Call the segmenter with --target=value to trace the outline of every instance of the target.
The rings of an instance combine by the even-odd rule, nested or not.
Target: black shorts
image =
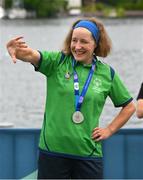
[[[38,168],[38,179],[102,179],[103,177],[103,165],[102,158],[93,159],[89,160],[84,160],[69,158],[60,157],[46,154],[42,152],[39,153]]]

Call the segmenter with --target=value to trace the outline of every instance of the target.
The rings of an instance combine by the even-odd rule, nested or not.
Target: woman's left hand
[[[100,141],[106,139],[112,135],[112,133],[109,127],[104,128],[96,127],[93,131],[92,135],[92,139],[96,141]]]

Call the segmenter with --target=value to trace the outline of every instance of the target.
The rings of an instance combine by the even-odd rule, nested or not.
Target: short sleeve
[[[143,83],[142,83],[137,97],[137,101],[139,99],[143,99]]]
[[[39,66],[34,69],[37,71],[38,71],[47,76],[49,76],[57,69],[62,53],[60,52],[55,52],[43,51],[38,53],[40,53],[40,59]]]
[[[123,83],[119,77],[117,73],[115,73],[112,83],[110,91],[109,96],[111,99],[115,107],[121,107],[125,106],[133,100],[133,99],[130,94],[126,87],[125,87]]]

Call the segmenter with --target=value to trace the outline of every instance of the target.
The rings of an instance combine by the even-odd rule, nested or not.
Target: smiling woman
[[[96,48],[96,44],[93,38],[91,33],[86,29],[81,27],[82,28],[76,28],[73,33],[71,43],[71,51],[73,55],[77,62],[78,61],[83,62],[85,64],[91,64],[92,62],[94,49]]]
[[[72,178],[73,179],[101,179],[103,175],[102,148],[102,140],[106,139],[109,137],[124,125],[129,119],[135,111],[135,107],[132,101],[132,97],[116,72],[107,64],[101,62],[97,56],[105,57],[110,53],[111,47],[111,42],[102,23],[95,18],[84,18],[74,22],[66,38],[62,52],[38,51],[29,47],[25,42],[22,37],[18,37],[11,40],[7,43],[7,49],[15,64],[19,58],[19,60],[33,64],[36,71],[38,71],[45,75],[47,80],[47,94],[43,125],[41,132],[39,145],[38,178],[55,179],[59,178],[64,179]],[[108,95],[110,97],[115,107],[121,107],[120,111],[107,127],[103,128],[99,127],[99,119]]]

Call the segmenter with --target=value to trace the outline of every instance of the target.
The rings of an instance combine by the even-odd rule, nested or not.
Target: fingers
[[[104,128],[103,128],[98,127],[94,128],[92,135],[92,139],[96,141],[100,141],[104,139],[106,139],[106,129]]]
[[[25,37],[21,36],[19,36],[13,39],[13,40],[17,41],[23,39]]]
[[[99,141],[103,140],[104,139],[100,136],[99,136],[94,140],[98,142]]]
[[[14,52],[11,56],[13,63],[16,63],[17,61],[15,54]]]
[[[12,49],[9,49],[8,51],[10,56],[11,56],[13,63],[16,63],[17,59],[16,58],[16,51]]]
[[[27,48],[28,47],[24,41],[17,41],[16,44],[16,48]]]
[[[18,48],[23,47],[21,48],[26,47],[27,47],[26,43],[23,41],[23,37],[21,36],[16,38],[15,38],[9,41],[7,45],[7,49],[12,48]]]
[[[92,139],[98,141],[102,140],[102,133],[101,133],[99,128],[95,128],[93,131],[92,135]]]
[[[7,47],[8,48],[12,46],[16,46],[14,45],[20,40],[24,38],[21,36],[18,37],[13,39],[8,42]]]
[[[11,57],[13,62],[16,63],[18,57],[17,56],[17,52],[19,55],[20,50],[22,52],[24,48],[27,48],[28,47],[24,41],[23,40],[23,36],[18,36],[20,37],[17,37],[8,42],[7,47],[9,53]]]
[[[98,127],[94,129],[92,135],[92,139],[96,141],[100,141],[106,139],[112,135],[112,134],[108,127],[106,128],[102,128]]]
[[[26,46],[26,42],[24,40],[23,42],[23,37],[21,36],[18,37],[12,40],[13,42],[16,46],[16,47],[21,48],[25,47]]]

